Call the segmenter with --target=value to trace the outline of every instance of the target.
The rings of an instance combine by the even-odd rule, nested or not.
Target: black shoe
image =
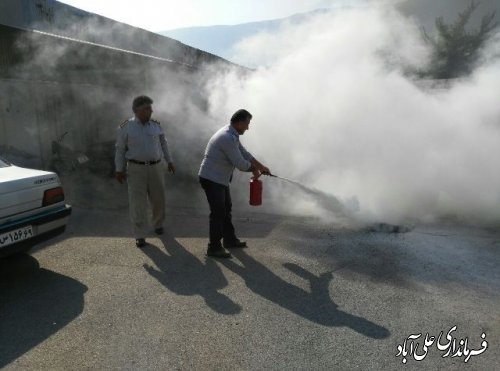
[[[236,240],[232,240],[228,241],[224,240],[223,243],[224,248],[228,249],[235,248],[244,248],[248,247],[246,242],[242,241],[238,240],[240,239],[234,239]]]
[[[141,248],[145,246],[146,246],[146,242],[144,238],[140,238],[136,239],[136,247]]]
[[[164,232],[163,227],[158,227],[160,228],[155,228],[155,233],[158,235],[162,235]]]
[[[225,247],[220,246],[213,248],[209,245],[209,246],[207,250],[207,256],[217,257],[222,258],[229,258],[231,257],[231,253],[224,248]]]

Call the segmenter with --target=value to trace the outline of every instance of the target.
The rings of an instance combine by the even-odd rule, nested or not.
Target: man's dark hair
[[[231,118],[231,124],[249,119],[252,119],[252,115],[248,111],[244,109],[239,109],[241,110],[236,111]]]
[[[149,104],[149,105],[153,103],[153,101],[150,97],[143,95],[142,95],[135,98],[134,98],[132,106],[133,111],[134,111],[141,106],[145,104]]]

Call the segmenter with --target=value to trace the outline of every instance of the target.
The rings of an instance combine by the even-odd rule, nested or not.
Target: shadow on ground
[[[165,251],[149,243],[142,251],[153,261],[157,268],[147,265],[143,265],[149,274],[156,279],[164,286],[172,292],[182,296],[191,296],[198,295],[202,297],[210,308],[221,314],[227,315],[236,314],[241,311],[241,307],[235,303],[228,297],[218,291],[227,286],[228,282],[220,268],[213,259],[207,259],[203,262],[189,252],[174,239],[171,235],[165,234],[161,239],[165,247]]]
[[[67,325],[82,313],[84,306],[84,294],[87,290],[86,286],[71,278],[39,267],[38,261],[30,255],[22,254],[0,260],[0,368],[4,367]]]
[[[284,265],[287,269],[310,282],[311,289],[310,293],[286,281],[275,274],[263,264],[259,262],[245,252],[241,251],[233,251],[233,255],[244,265],[242,266],[231,260],[219,260],[222,264],[243,278],[248,288],[257,294],[306,319],[325,326],[345,326],[365,336],[377,339],[389,337],[389,331],[385,328],[360,317],[341,311],[331,299],[329,291],[329,284],[333,277],[331,272],[326,273],[316,276],[296,264],[288,263]],[[162,238],[166,251],[150,244],[142,250],[153,262],[157,268],[148,265],[144,266],[148,273],[169,290],[179,295],[187,296],[198,295],[204,298],[207,305],[216,312],[227,315],[236,314],[241,311],[241,307],[219,291],[229,284],[215,260],[207,258],[204,263],[190,253],[171,236],[167,235]]]
[[[248,288],[262,297],[275,303],[281,307],[294,313],[306,319],[324,326],[335,327],[347,327],[363,335],[376,339],[386,338],[391,334],[387,329],[363,318],[338,310],[338,306],[332,301],[329,291],[329,284],[333,277],[331,271],[317,276],[304,269],[296,264],[288,263],[284,264],[285,268],[304,279],[309,281],[311,289],[310,293],[286,281],[272,272],[272,271],[242,250],[233,251],[233,255],[241,262],[242,266],[231,260],[221,260],[222,264],[243,278]]]

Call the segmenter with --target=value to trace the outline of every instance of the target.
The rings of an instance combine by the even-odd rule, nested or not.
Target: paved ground
[[[235,216],[237,228],[251,247],[235,253],[231,261],[212,260],[204,257],[207,231],[205,210],[174,207],[169,209],[168,233],[161,238],[151,237],[149,246],[142,251],[134,247],[130,237],[128,220],[124,209],[101,211],[75,207],[70,228],[64,236],[26,255],[0,261],[0,368],[61,370],[82,369],[303,369],[311,370],[330,369],[394,370],[398,369],[467,370],[498,370],[500,362],[500,232],[453,227],[421,227],[404,234],[373,233],[305,220],[268,215],[242,214]],[[456,324],[457,330],[451,334],[459,340],[468,336],[468,348],[481,350],[481,334],[485,332],[488,349],[465,363],[464,357],[440,358],[445,353],[431,346],[425,359],[419,362],[409,355],[404,366],[396,348],[411,334],[446,334]]]

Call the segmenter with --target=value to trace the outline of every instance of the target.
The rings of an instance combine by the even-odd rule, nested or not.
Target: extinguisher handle
[[[256,179],[255,180],[259,179],[259,177],[263,174],[261,173],[257,170],[256,170],[252,172],[254,173],[253,174],[252,179]]]

